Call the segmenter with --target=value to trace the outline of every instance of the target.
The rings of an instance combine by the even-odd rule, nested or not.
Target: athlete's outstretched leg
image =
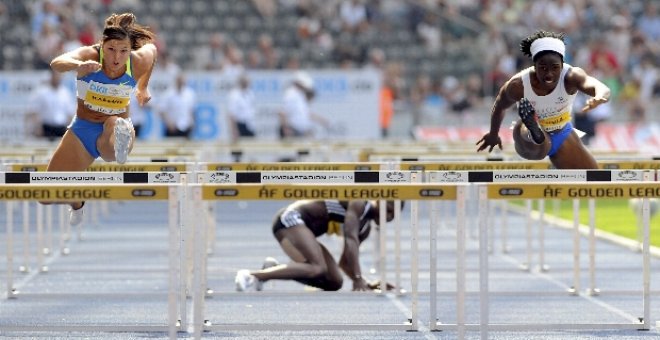
[[[513,131],[514,147],[516,151],[522,158],[530,160],[541,160],[546,157],[551,147],[550,137],[543,130],[542,133],[545,139],[541,144],[537,144],[532,138],[527,128],[523,125],[522,121],[519,120],[514,127]]]

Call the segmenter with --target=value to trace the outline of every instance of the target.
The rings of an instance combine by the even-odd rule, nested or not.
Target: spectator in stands
[[[178,76],[181,72],[181,67],[173,61],[168,52],[159,50],[158,62],[155,66],[154,71],[154,75],[164,78],[164,82],[170,85],[174,85]]]
[[[490,129],[477,143],[479,151],[489,148],[489,153],[496,146],[502,147],[499,132],[507,108],[519,101],[518,112],[521,120],[517,122],[513,132],[515,149],[521,157],[526,159],[539,160],[549,156],[552,163],[557,169],[597,169],[596,161],[580,140],[571,123],[571,112],[573,103],[578,90],[592,97],[588,99],[581,111],[589,111],[609,101],[610,91],[607,86],[581,69],[564,63],[565,47],[562,34],[542,31],[536,33],[522,40],[520,46],[524,55],[532,58],[533,65],[515,75],[500,89],[492,109]]]
[[[263,62],[263,68],[268,69],[276,69],[280,67],[281,57],[280,53],[274,46],[273,40],[271,35],[264,33],[259,36],[257,44],[257,49],[261,55]]]
[[[168,88],[162,95],[157,105],[159,114],[165,126],[165,137],[184,137],[189,140],[194,127],[194,113],[196,102],[196,95],[193,89],[187,85],[185,77],[183,73],[179,73],[176,78],[175,86]]]
[[[372,47],[368,53],[368,57],[367,61],[364,66],[365,69],[370,69],[382,71],[385,69],[386,56],[384,51],[380,48],[376,47]]]
[[[62,48],[63,42],[62,38],[52,25],[45,23],[41,27],[42,31],[35,44],[37,54],[37,58],[35,60],[35,69],[47,69],[52,59],[63,51]]]
[[[389,137],[391,125],[394,114],[394,104],[397,92],[395,75],[391,72],[386,72],[384,75],[383,84],[380,90],[379,97],[379,121],[381,129],[381,137],[385,138]]]
[[[660,44],[660,6],[658,6],[657,2],[651,1],[647,1],[643,13],[640,17],[637,22],[637,27],[642,33],[649,42],[655,45]]]
[[[60,31],[62,35],[62,50],[67,51],[73,50],[77,48],[82,46],[78,38],[78,31],[76,25],[71,21],[66,19],[61,22]]]
[[[598,124],[607,120],[611,117],[612,108],[611,107],[611,102],[604,103],[588,111],[582,111],[581,109],[589,98],[583,93],[579,93],[573,105],[573,119],[574,127],[578,130],[584,132],[584,136],[581,139],[585,145],[590,145],[592,140],[596,137],[597,129]]]
[[[564,32],[568,34],[574,33],[580,26],[580,9],[577,7],[575,2],[570,0],[557,0],[545,2],[543,17],[546,19],[548,25],[552,31],[560,32]]]
[[[279,112],[280,124],[279,132],[280,138],[305,137],[310,137],[313,133],[314,121],[318,122],[327,127],[329,124],[324,118],[312,112],[310,104],[315,95],[313,79],[304,71],[299,71],[295,73],[291,86],[285,90],[282,110]]]
[[[194,60],[195,69],[204,70],[220,70],[223,68],[225,61],[225,38],[223,34],[219,32],[217,32],[210,35],[209,41],[207,45],[200,46],[195,55],[195,62]]]
[[[442,33],[440,29],[439,18],[435,13],[426,13],[423,20],[417,26],[416,32],[419,38],[423,43],[428,53],[435,54],[439,53],[441,48],[442,40]]]
[[[90,46],[94,44],[97,39],[97,31],[98,31],[96,23],[92,20],[88,20],[82,27],[79,33],[78,39],[83,46]]]
[[[443,79],[441,89],[442,96],[446,102],[450,112],[455,116],[451,119],[458,121],[460,125],[470,122],[467,112],[473,107],[473,103],[470,100],[471,98],[467,91],[465,84],[460,80],[453,76],[448,76]]]
[[[355,33],[360,33],[364,32],[369,28],[369,24],[367,20],[367,10],[365,5],[362,0],[342,0],[339,6],[339,15],[341,23],[341,27],[344,32]]]
[[[226,58],[225,63],[222,69],[221,73],[224,77],[234,83],[245,71],[243,51],[235,44],[232,43],[227,45],[225,53]]]
[[[48,25],[52,30],[56,30],[60,23],[60,15],[58,11],[58,7],[51,0],[46,0],[42,2],[35,2],[34,5],[32,19],[32,35],[33,41],[39,41],[43,31],[43,26]]]
[[[252,0],[253,5],[262,18],[266,20],[270,20],[274,18],[277,13],[277,9],[278,5],[277,0]]]
[[[432,85],[431,78],[426,74],[420,74],[417,78],[410,90],[410,96],[409,94],[412,118],[411,127],[413,130],[421,125],[428,125],[428,112],[426,103],[427,97],[431,95]]]
[[[283,250],[292,260],[287,264],[279,264],[276,259],[268,256],[261,270],[251,271],[244,269],[237,272],[235,282],[237,291],[262,290],[263,283],[269,280],[292,280],[327,291],[336,291],[342,288],[343,282],[342,271],[353,281],[352,291],[366,291],[378,288],[378,283],[368,283],[361,270],[359,258],[359,246],[369,235],[372,221],[381,224],[378,201],[305,200],[295,202],[279,211],[273,224],[273,233]],[[344,249],[338,263],[324,245],[316,239],[324,234],[333,234],[342,235],[344,242]],[[394,201],[387,201],[386,221],[391,221],[394,216]]]
[[[250,50],[249,50],[246,56],[246,61],[245,66],[246,70],[254,70],[263,69],[264,67],[264,63],[263,59],[261,55],[257,49],[252,49]]]
[[[231,122],[232,136],[232,141],[236,141],[240,138],[251,137],[255,137],[255,116],[254,95],[250,88],[250,82],[247,75],[243,74],[239,78],[235,87],[230,92],[228,96],[227,110],[229,118]]]
[[[152,70],[156,61],[157,51],[152,42],[154,38],[152,33],[136,22],[136,17],[131,13],[113,14],[106,19],[100,43],[93,46],[84,46],[56,57],[51,63],[52,69],[57,72],[76,71],[78,104],[76,115],[50,160],[46,171],[85,171],[99,156],[106,161],[116,161],[121,164],[126,162],[128,154],[132,148],[135,135],[129,116],[129,103],[131,92],[137,90],[135,94],[139,105],[144,105],[152,98],[148,86]],[[70,225],[76,225],[82,222],[84,201],[71,202]]]
[[[74,95],[66,85],[62,83],[62,74],[51,70],[49,82],[36,88],[32,94],[30,100],[30,109],[28,116],[35,127],[38,126],[38,130],[34,131],[35,135],[46,138],[51,141],[64,135],[71,120],[74,116],[76,111],[76,100]]]

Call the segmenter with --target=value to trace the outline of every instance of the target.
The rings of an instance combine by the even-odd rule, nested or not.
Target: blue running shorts
[[[103,123],[92,122],[75,117],[69,127],[81,142],[90,155],[96,159],[101,156],[97,148],[97,140],[103,131]]]
[[[556,153],[563,143],[569,136],[573,129],[572,123],[568,122],[562,129],[557,132],[549,133],[551,140],[551,148],[548,153],[548,156],[552,157]]]

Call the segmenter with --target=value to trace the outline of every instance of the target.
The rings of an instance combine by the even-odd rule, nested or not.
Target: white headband
[[[559,53],[563,58],[565,53],[565,46],[564,42],[559,39],[550,37],[544,37],[536,40],[532,42],[530,49],[533,59],[540,51],[553,51]]]

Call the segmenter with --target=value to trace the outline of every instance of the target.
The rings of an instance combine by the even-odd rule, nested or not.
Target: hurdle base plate
[[[601,291],[600,290],[599,288],[589,288],[585,290],[586,294],[588,294],[590,296],[599,296]]]

